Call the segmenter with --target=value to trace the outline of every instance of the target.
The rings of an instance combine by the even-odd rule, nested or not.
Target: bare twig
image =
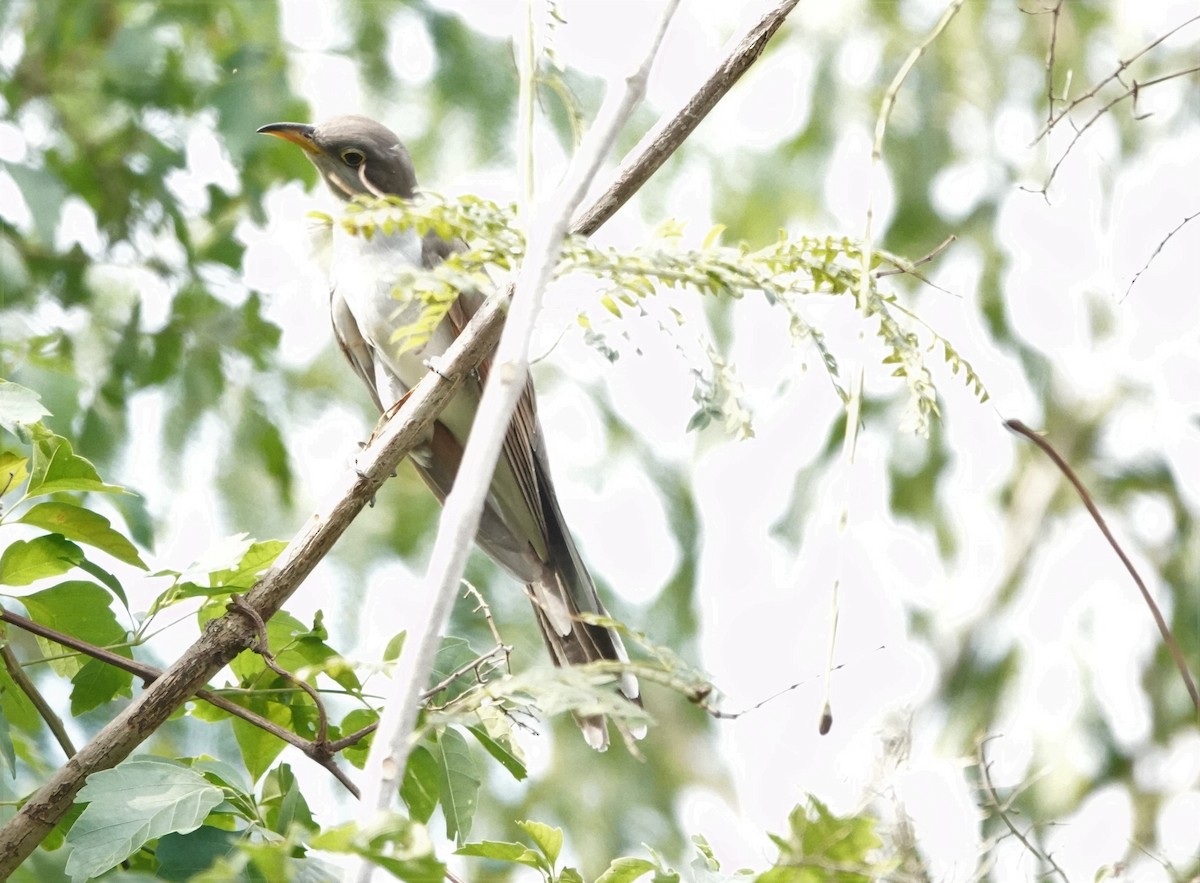
[[[76,749],[61,719],[49,704],[33,682],[24,671],[23,667],[12,650],[9,643],[5,642],[0,648],[0,653],[6,670],[16,686],[31,702],[68,758],[75,755]]]
[[[933,285],[919,274],[915,273],[915,269],[934,260],[953,243],[957,240],[957,235],[951,234],[931,251],[924,256],[912,262],[902,262],[892,261],[896,265],[892,268],[883,268],[875,272],[876,279],[891,275],[908,274],[914,276],[927,284]]]
[[[1173,657],[1182,679],[1196,709],[1200,714],[1200,697],[1181,650],[1161,612],[1135,567],[1113,535],[1086,488],[1073,470],[1047,440],[1018,420],[1009,420],[1004,424],[1008,429],[1033,441],[1055,464],[1074,487],[1091,516],[1132,577],[1152,615],[1164,642]]]
[[[1198,65],[1142,82],[1135,81],[1131,87],[1102,106],[1081,126],[1077,128],[1069,143],[1052,167],[1041,188],[1021,187],[1027,192],[1045,195],[1067,157],[1089,128],[1117,104],[1126,99],[1132,97],[1136,105],[1137,98],[1142,90],[1169,80],[1200,72],[1200,65]]]
[[[474,612],[481,612],[496,644],[500,646],[505,646],[493,617],[489,606],[483,596],[476,587],[464,579],[463,584],[466,590],[466,594],[474,597],[477,603]]]
[[[1150,265],[1171,239],[1188,223],[1200,216],[1200,211],[1186,217],[1162,239],[1142,267],[1133,276],[1125,293],[1122,297],[1120,302],[1124,302],[1141,275],[1148,269]]]
[[[1067,883],[1070,882],[1066,874],[1049,853],[1043,853],[1020,832],[1009,817],[1009,805],[1001,801],[990,777],[989,763],[985,755],[985,745],[988,739],[980,739],[977,749],[977,758],[986,797],[990,806],[1001,819],[1014,837],[1037,859],[1047,864]]]
[[[1120,61],[1114,71],[1098,82],[1089,90],[1072,101],[1056,115],[1052,115],[1047,124],[1034,138],[1030,146],[1036,145],[1042,139],[1060,122],[1080,105],[1094,97],[1106,86],[1115,80],[1120,81],[1121,76],[1135,61],[1182,29],[1200,20],[1200,14],[1181,23],[1149,43],[1129,58]],[[1142,88],[1179,75],[1175,74],[1142,84]]]

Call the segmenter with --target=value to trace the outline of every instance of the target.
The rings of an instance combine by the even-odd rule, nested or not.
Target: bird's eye
[[[346,164],[352,167],[356,167],[362,164],[365,159],[365,155],[360,150],[354,149],[349,149],[342,152],[341,157]]]

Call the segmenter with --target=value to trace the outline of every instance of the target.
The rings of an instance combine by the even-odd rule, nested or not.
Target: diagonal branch
[[[464,379],[496,345],[504,322],[508,291],[489,298],[437,365],[412,391],[405,405],[360,457],[357,473],[347,474],[321,510],[314,514],[244,599],[265,620],[272,616],[326,554],[407,453],[422,440],[427,429]],[[12,819],[0,830],[0,880],[11,874],[66,814],[89,774],[116,766],[239,652],[251,646],[255,637],[253,625],[243,614],[228,614],[209,622],[201,638],[29,798]],[[641,151],[595,205],[574,227],[575,232],[590,234],[600,227],[680,145],[702,117],[725,94],[761,52],[798,0],[783,0],[760,20],[733,52],[717,76],[705,84],[663,132],[662,140]]]
[[[312,760],[325,768],[354,796],[359,796],[358,788],[332,758],[342,749],[357,742],[366,732],[354,738],[347,737],[334,743],[322,738],[315,741],[304,739],[267,718],[209,689],[196,689],[195,697],[273,735],[301,751]],[[92,644],[7,610],[0,608],[0,622],[4,622],[136,676],[148,686],[164,673],[156,667]],[[69,756],[75,753],[73,746],[69,751],[62,740],[66,733],[60,735],[53,722],[41,713]],[[30,699],[37,705],[36,699],[30,694]],[[285,677],[295,680],[288,672]]]
[[[1114,550],[1136,584],[1180,673],[1181,678],[1196,710],[1200,716],[1200,693],[1190,673],[1187,662],[1159,607],[1130,559],[1111,532],[1087,489],[1071,467],[1050,443],[1019,420],[1007,420],[1005,426],[1011,431],[1027,438],[1041,449],[1071,483],[1102,534]]]

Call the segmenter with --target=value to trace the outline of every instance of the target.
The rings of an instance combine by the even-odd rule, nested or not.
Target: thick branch
[[[322,511],[315,513],[245,599],[265,620],[275,613],[328,551],[445,406],[460,383],[495,345],[503,325],[509,290],[490,298],[439,361],[438,372],[430,372],[413,390],[403,408],[359,458],[359,474],[349,476]],[[210,622],[199,640],[42,786],[0,832],[0,880],[14,871],[68,811],[89,774],[118,765],[218,671],[254,640],[254,627],[246,616],[233,612]],[[798,0],[784,0],[758,22],[709,81],[647,148],[640,150],[600,200],[573,225],[573,232],[591,234],[610,218],[675,150],[756,58]]]

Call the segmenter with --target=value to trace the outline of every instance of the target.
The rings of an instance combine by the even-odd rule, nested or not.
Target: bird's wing
[[[374,358],[371,346],[364,338],[347,303],[335,286],[330,289],[330,312],[335,338],[340,349],[355,372],[365,384],[376,406],[381,412],[385,409],[376,386]]]

